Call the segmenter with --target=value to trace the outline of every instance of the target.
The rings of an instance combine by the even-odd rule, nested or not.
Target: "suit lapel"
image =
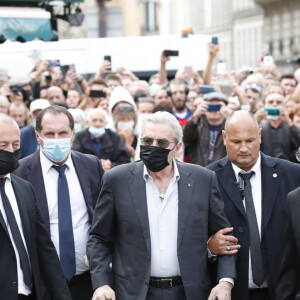
[[[140,163],[133,164],[133,168],[131,170],[131,175],[128,181],[129,187],[130,193],[131,191],[131,196],[136,213],[141,226],[144,238],[145,239],[149,255],[151,254],[151,246],[150,233],[148,213],[147,204],[146,193],[146,189],[145,182],[143,178],[143,162],[138,162]]]
[[[41,214],[49,233],[50,233],[50,224],[48,206],[45,188],[43,176],[41,167],[40,156],[40,151],[36,151],[33,155],[31,160],[29,161],[27,166],[29,170],[28,171],[28,175],[26,179],[32,184]]]
[[[219,184],[220,184],[228,196],[228,197],[233,203],[239,212],[246,218],[245,208],[244,208],[240,191],[236,182],[236,178],[230,161],[229,161],[227,157],[226,157],[219,162],[221,168],[216,171],[217,176]]]
[[[19,212],[22,223],[22,227],[25,240],[27,245],[30,245],[30,225],[28,217],[28,213],[26,205],[26,199],[27,195],[24,192],[21,187],[16,181],[13,176],[14,175],[11,175],[12,185],[17,203],[18,205]],[[28,246],[27,249],[29,248]]]
[[[10,238],[7,228],[6,224],[1,211],[0,212],[0,223],[2,226],[8,237]]]
[[[261,184],[262,190],[262,231],[262,237],[263,237],[265,229],[271,217],[276,199],[277,199],[278,191],[282,177],[281,171],[275,168],[277,163],[273,161],[268,161],[267,157],[263,154],[261,154],[261,174],[262,180]]]
[[[80,159],[78,159],[76,152],[72,151],[71,156],[76,172],[80,185],[83,194],[87,209],[89,217],[90,223],[92,222],[92,217],[93,213],[92,206],[93,208],[91,189],[90,184],[90,180],[87,180],[91,177],[89,175],[89,170]]]
[[[180,178],[178,182],[178,228],[177,245],[177,249],[179,249],[182,239],[187,219],[190,205],[193,197],[192,198],[195,183],[190,177],[191,172],[185,168],[184,169],[184,165],[177,163],[178,169],[180,176]]]

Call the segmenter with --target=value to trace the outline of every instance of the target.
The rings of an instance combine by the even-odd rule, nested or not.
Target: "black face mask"
[[[11,152],[3,150],[0,150],[0,175],[5,175],[14,171],[19,166],[19,162],[18,162],[20,154],[20,149]]]
[[[144,163],[147,168],[148,169],[153,172],[158,172],[165,168],[165,167],[169,165],[168,159],[168,155],[171,150],[170,149],[166,149],[154,146],[147,146],[141,145],[140,148],[140,157],[141,159]]]

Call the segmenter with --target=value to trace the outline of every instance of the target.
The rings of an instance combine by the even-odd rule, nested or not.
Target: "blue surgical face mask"
[[[74,123],[75,134],[81,131],[82,131],[82,125],[78,123]]]
[[[52,161],[58,163],[64,161],[70,152],[71,150],[71,141],[73,134],[70,138],[54,139],[49,139],[45,138],[43,139],[39,136],[42,141],[43,141],[43,145],[42,150],[46,157]]]
[[[97,127],[90,126],[89,129],[88,129],[91,134],[96,138],[98,138],[102,136],[102,134],[103,136],[105,132],[105,128],[104,127],[100,128],[95,128]]]

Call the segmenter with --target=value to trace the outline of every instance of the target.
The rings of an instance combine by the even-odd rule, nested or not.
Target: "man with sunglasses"
[[[265,115],[268,121],[261,125],[262,131],[262,136],[261,151],[267,155],[274,157],[280,158],[296,162],[295,154],[298,149],[300,145],[300,132],[298,128],[294,125],[289,115],[284,103],[284,97],[277,93],[271,93],[266,97],[265,102],[265,108],[266,112]]]
[[[210,292],[212,285],[207,270],[207,239],[219,229],[229,225],[223,211],[223,204],[219,193],[215,174],[198,166],[178,162],[174,159],[182,144],[182,128],[174,116],[166,112],[157,112],[144,119],[142,124],[141,137],[140,161],[116,167],[105,173],[100,194],[95,211],[87,249],[94,291],[93,300],[111,299],[134,300],[161,300],[210,299],[229,300],[235,273],[235,256],[218,257],[218,274],[219,284]]]

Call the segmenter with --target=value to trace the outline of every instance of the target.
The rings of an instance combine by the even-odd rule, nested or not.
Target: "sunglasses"
[[[166,139],[155,139],[147,137],[142,137],[141,140],[143,145],[148,146],[154,145],[153,144],[155,140],[160,148],[164,148],[164,149],[168,148],[171,143],[175,143],[176,145],[176,142],[171,142]]]

